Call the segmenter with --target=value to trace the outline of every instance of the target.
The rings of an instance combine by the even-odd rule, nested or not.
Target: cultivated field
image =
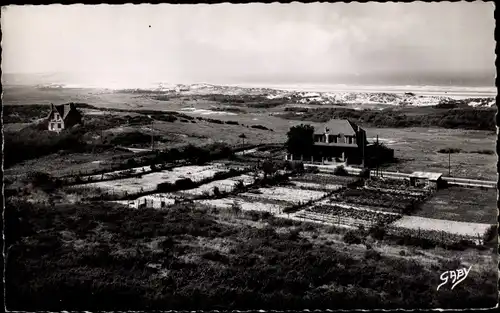
[[[392,224],[392,226],[415,230],[430,230],[439,232],[443,232],[471,237],[482,238],[482,236],[491,225],[492,224],[486,224],[462,222],[452,221],[448,220],[436,219],[414,216],[405,216]]]
[[[445,189],[439,190],[427,201],[422,205],[420,210],[413,212],[416,216],[433,218],[463,222],[478,223],[496,224],[498,215],[497,204],[497,191],[493,189],[465,188],[457,187],[450,187]]]

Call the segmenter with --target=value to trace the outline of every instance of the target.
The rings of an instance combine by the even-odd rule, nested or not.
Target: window
[[[57,123],[57,128],[60,129],[61,129],[61,123]]]

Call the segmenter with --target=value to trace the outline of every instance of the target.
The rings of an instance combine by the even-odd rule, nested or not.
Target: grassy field
[[[494,307],[497,299],[496,257],[489,250],[472,253],[435,250],[428,251],[379,243],[366,237],[365,244],[344,244],[341,234],[324,227],[277,219],[265,214],[247,214],[177,205],[170,210],[129,210],[117,205],[102,203],[72,205],[66,204],[48,207],[23,203],[8,203],[6,214],[6,305],[9,310],[121,310],[164,309],[190,310],[209,309],[281,309],[418,308],[455,308]],[[466,281],[450,291],[449,286],[436,292],[440,273],[473,264],[473,268]]]
[[[444,189],[438,190],[434,196],[423,204],[420,210],[416,211],[413,215],[438,219],[458,221],[463,222],[496,224],[498,215],[497,206],[497,191],[494,189],[464,188],[458,187],[451,187]]]

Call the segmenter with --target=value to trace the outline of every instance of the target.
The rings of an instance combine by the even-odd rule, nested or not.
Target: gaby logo
[[[447,271],[443,272],[440,276],[441,281],[443,281],[437,288],[436,290],[439,290],[439,288],[448,283],[449,279],[453,285],[452,284],[451,290],[452,290],[461,282],[467,277],[470,270],[472,266],[471,266],[467,269],[468,268],[459,269],[451,271]]]

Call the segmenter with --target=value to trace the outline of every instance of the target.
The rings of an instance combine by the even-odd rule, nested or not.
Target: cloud
[[[416,2],[411,4],[397,3],[353,3],[283,4],[215,5],[65,6],[12,6],[3,11],[3,70],[13,72],[105,72],[110,76],[130,74],[172,80],[183,79],[217,80],[248,77],[309,79],[316,77],[351,75],[400,74],[421,75],[427,73],[494,73],[495,52],[493,6],[488,3],[428,3]]]

